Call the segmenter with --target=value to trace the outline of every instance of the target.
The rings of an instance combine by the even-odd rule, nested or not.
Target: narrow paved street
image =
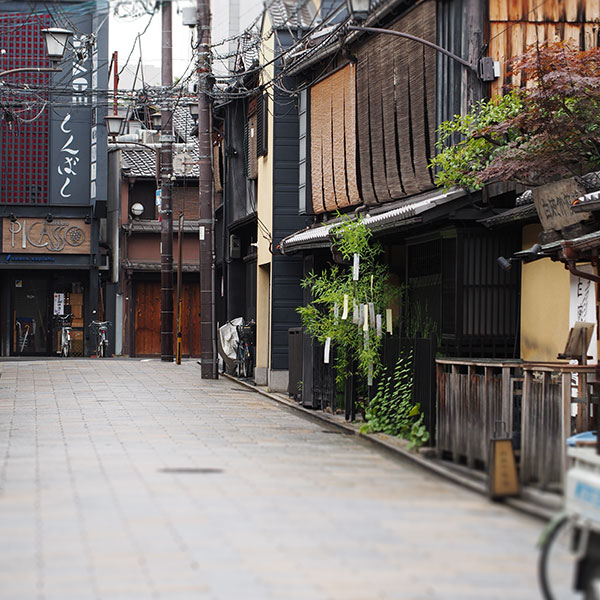
[[[542,524],[381,453],[352,436],[335,433],[227,380],[203,381],[195,360],[179,366],[158,361],[76,360],[2,362],[0,382],[0,598],[5,599],[125,599],[322,600],[540,598],[535,577],[536,543]]]

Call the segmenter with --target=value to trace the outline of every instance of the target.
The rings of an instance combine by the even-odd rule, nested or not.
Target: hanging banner
[[[598,329],[596,315],[596,284],[590,280],[570,274],[570,298],[569,327],[572,328],[576,322],[586,322],[595,324],[591,342],[586,353],[593,358],[588,359],[588,364],[598,364],[598,348],[597,339]],[[579,270],[587,273],[594,274],[594,268],[590,265],[577,266]]]

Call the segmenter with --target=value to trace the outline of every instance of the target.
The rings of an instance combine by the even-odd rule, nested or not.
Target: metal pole
[[[217,379],[217,371],[214,272],[214,250],[213,246],[214,232],[212,150],[211,104],[208,96],[209,88],[207,78],[210,73],[210,7],[209,0],[197,0],[198,24],[198,108],[199,174],[199,217],[200,311],[201,355],[201,378],[206,379]]]
[[[173,135],[172,116],[167,97],[161,107],[160,164],[161,188],[161,326],[161,360],[167,362],[173,362],[173,251],[172,247],[173,237],[172,210],[172,153]],[[162,5],[162,58],[161,81],[165,94],[173,84],[172,69],[172,28],[171,5],[170,0],[163,0]]]
[[[181,363],[182,326],[181,320],[182,306],[182,260],[184,216],[183,212],[179,214],[178,229],[178,254],[177,277],[177,329],[176,352],[176,364],[180,365]]]
[[[464,59],[434,43],[419,37],[407,33],[394,30],[380,28],[349,25],[348,29],[352,31],[357,31],[368,32],[378,34],[385,34],[405,38],[422,44],[432,48],[441,53],[442,53],[476,73],[477,73],[476,67]]]

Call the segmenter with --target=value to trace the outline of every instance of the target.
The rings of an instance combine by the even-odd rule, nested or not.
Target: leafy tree
[[[528,185],[540,185],[551,181],[600,169],[600,48],[583,51],[564,41],[550,44],[536,45],[512,61],[512,75],[521,81],[521,87],[511,89],[503,96],[477,103],[467,115],[457,116],[439,127],[437,147],[440,152],[429,165],[437,169],[436,181],[446,189],[454,185],[477,190],[489,182],[513,180]]]

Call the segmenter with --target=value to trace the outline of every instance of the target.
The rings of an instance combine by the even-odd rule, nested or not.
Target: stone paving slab
[[[236,386],[226,379],[205,381],[196,362],[173,363],[116,360],[6,361],[0,365],[0,594],[2,600],[98,599],[347,600],[539,598],[535,574],[540,523],[480,497],[409,464],[400,463],[349,436],[341,435],[290,412],[256,393]]]

